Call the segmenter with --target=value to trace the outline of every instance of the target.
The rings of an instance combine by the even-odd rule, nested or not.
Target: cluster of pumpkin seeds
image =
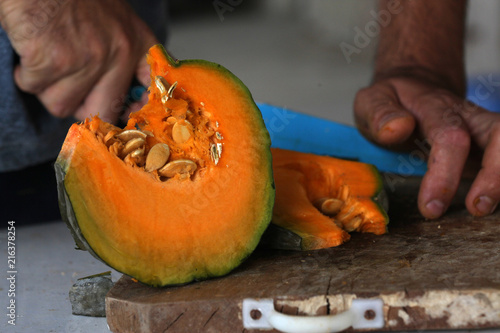
[[[198,168],[197,164],[193,161],[186,159],[180,159],[169,161],[170,155],[170,147],[165,143],[157,143],[149,149],[146,155],[146,138],[153,135],[152,133],[135,129],[120,131],[112,130],[106,135],[103,140],[109,151],[124,160],[127,165],[143,167],[145,171],[150,172],[157,171],[159,176],[169,178],[179,175],[181,179],[189,178]]]
[[[339,227],[344,229],[349,232],[356,230],[360,226],[363,221],[363,216],[361,215],[351,216],[356,207],[356,203],[349,198],[349,187],[346,185],[341,185],[337,193],[336,197],[322,198],[316,200],[314,204],[323,214],[329,216]],[[349,205],[349,209],[343,212],[343,208]]]
[[[187,159],[178,159],[169,161],[171,153],[169,145],[165,143],[157,143],[147,150],[147,136],[154,137],[153,133],[145,130],[134,129],[124,130],[122,131],[117,129],[109,131],[104,137],[103,140],[109,151],[123,160],[127,165],[143,167],[146,172],[156,172],[162,180],[174,177],[178,174],[180,179],[186,179],[191,177],[198,168],[197,162]],[[194,135],[193,125],[186,119],[180,120],[170,115],[166,120],[169,125],[172,125],[171,129],[172,141],[176,144],[182,144],[188,142]],[[208,153],[215,165],[217,165],[222,153],[222,145],[220,142],[223,138],[219,132],[215,132],[209,131],[207,136],[216,138],[211,144]],[[167,111],[166,103],[172,96],[173,92],[177,85],[177,81],[167,89],[168,84],[162,76],[155,77],[155,83],[161,95],[161,101]],[[191,110],[186,112],[192,114]],[[217,121],[215,126],[218,127]]]
[[[189,140],[193,134],[193,127],[188,120],[184,120],[182,123],[177,121],[175,117],[169,116],[166,121],[173,125],[172,130],[172,138],[177,143],[183,143]],[[165,108],[165,111],[168,112],[168,107],[166,104],[168,100],[173,97],[173,92],[177,86],[177,82],[174,82],[167,90],[168,83],[163,76],[155,76],[155,84],[161,95],[161,101]],[[213,162],[217,165],[222,154],[222,143],[219,142],[210,143],[210,156]],[[209,133],[210,136],[214,135],[218,142],[219,141],[223,139],[222,135],[218,132],[213,133]],[[216,122],[216,127],[218,127],[218,122]],[[186,112],[191,113],[191,110]]]

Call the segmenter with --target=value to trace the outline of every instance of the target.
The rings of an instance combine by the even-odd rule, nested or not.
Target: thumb
[[[360,90],[356,95],[354,103],[354,114],[356,123],[361,133],[370,140],[382,145],[396,145],[404,143],[411,135],[415,128],[415,120],[412,114],[402,107],[400,103],[396,92],[391,86],[379,83],[374,85]]]
[[[147,59],[148,59],[147,53],[149,48],[159,43],[156,39],[152,38],[146,45],[149,45],[148,49],[144,52],[144,56],[141,57],[137,65],[135,75],[137,79],[143,86],[148,87],[151,85],[151,81],[150,66]]]
[[[147,59],[147,49],[139,60],[136,67],[135,76],[135,82],[141,86],[133,86],[132,88],[135,92],[132,97],[133,101],[127,108],[121,118],[125,123],[130,115],[130,114],[139,110],[147,103],[148,99],[148,88],[151,84],[151,73],[150,66]],[[159,43],[156,39],[152,38],[149,43],[150,47]],[[140,96],[136,95],[140,92]]]
[[[149,87],[151,83],[150,71],[150,67],[147,61],[147,57],[146,55],[142,57],[141,57],[137,65],[136,71],[135,75],[138,81],[145,87]]]

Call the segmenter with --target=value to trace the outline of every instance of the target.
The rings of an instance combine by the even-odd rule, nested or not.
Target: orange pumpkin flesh
[[[144,283],[156,286],[178,284],[225,274],[241,263],[254,249],[270,220],[274,197],[269,138],[259,111],[245,86],[229,72],[218,65],[199,60],[175,61],[169,57],[161,46],[151,47],[148,58],[151,68],[152,83],[147,104],[139,111],[131,115],[125,130],[138,129],[148,134],[143,147],[146,156],[156,143],[167,143],[170,148],[170,161],[185,159],[196,162],[197,168],[193,175],[180,174],[170,177],[163,177],[158,170],[145,172],[144,158],[119,157],[119,152],[124,144],[111,135],[122,130],[104,122],[97,117],[71,127],[56,163],[59,184],[62,215],[68,220],[78,246],[88,250],[98,258],[112,267]],[[190,126],[189,140],[180,143],[174,139],[172,122]],[[154,82],[161,75],[169,84],[178,83],[170,98],[162,103],[163,92]],[[116,147],[106,141],[106,137],[113,137]]]
[[[383,192],[381,179],[376,169],[371,165],[363,163],[279,149],[272,149],[274,177],[276,186],[276,199],[273,214],[273,224],[292,232],[300,237],[300,250],[310,250],[338,246],[350,238],[348,231],[368,232],[380,235],[386,232],[386,226],[388,218],[379,201]],[[340,198],[343,202],[343,206],[335,216],[325,216],[313,203],[322,198]],[[274,248],[283,246],[279,241],[275,240]]]

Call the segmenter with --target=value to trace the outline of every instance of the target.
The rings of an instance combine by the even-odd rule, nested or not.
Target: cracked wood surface
[[[112,332],[244,332],[241,319],[241,305],[244,298],[274,298],[276,310],[289,314],[307,315],[334,314],[350,307],[352,299],[377,297],[384,301],[385,329],[393,331],[409,330],[477,328],[500,327],[500,212],[485,218],[475,218],[469,215],[461,205],[452,206],[449,213],[439,220],[426,221],[418,213],[415,202],[416,192],[415,183],[403,182],[396,190],[388,192],[391,201],[389,231],[387,235],[353,234],[349,242],[339,247],[322,250],[305,252],[258,249],[247,261],[226,277],[176,287],[154,288],[135,283],[129,277],[122,277],[109,293],[106,300],[108,323]]]

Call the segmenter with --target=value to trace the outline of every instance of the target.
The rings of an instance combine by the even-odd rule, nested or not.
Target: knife
[[[326,155],[340,158],[354,160],[375,165],[382,172],[410,176],[423,176],[427,169],[426,161],[421,159],[418,155],[409,153],[391,151],[378,146],[365,139],[355,127],[308,115],[280,107],[263,103],[257,103],[271,138],[272,147],[322,155]]]

